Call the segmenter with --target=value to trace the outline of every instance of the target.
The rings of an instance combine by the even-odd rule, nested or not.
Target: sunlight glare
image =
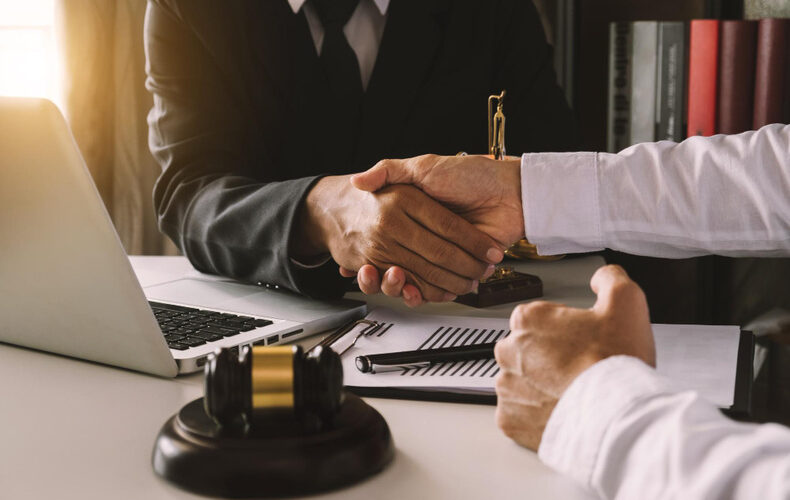
[[[55,101],[59,101],[54,33],[54,0],[0,0],[0,95],[45,97]]]

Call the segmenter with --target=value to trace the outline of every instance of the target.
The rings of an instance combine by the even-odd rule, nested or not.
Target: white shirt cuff
[[[630,356],[614,356],[598,362],[586,370],[573,381],[558,402],[547,423],[538,452],[542,461],[559,472],[572,477],[583,485],[590,487],[601,447],[607,432],[613,423],[638,401],[669,390],[668,382],[642,361]]]
[[[523,155],[521,165],[522,195],[526,238],[536,246],[540,255],[550,255],[596,251],[603,249],[601,230],[597,170],[597,154],[589,152],[577,153],[532,153]]]

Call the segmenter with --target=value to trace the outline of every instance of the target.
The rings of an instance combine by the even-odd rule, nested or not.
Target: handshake
[[[308,195],[302,217],[302,248],[306,256],[330,252],[344,277],[356,276],[361,290],[368,294],[383,292],[388,296],[402,297],[407,305],[414,307],[426,301],[435,302],[450,301],[475,289],[480,279],[490,276],[510,245],[525,235],[521,198],[520,158],[497,161],[485,156],[467,156],[447,157],[426,155],[402,160],[383,160],[365,172],[350,176],[325,177],[318,182]]]

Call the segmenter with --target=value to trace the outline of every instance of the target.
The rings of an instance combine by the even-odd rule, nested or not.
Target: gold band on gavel
[[[276,346],[278,347],[252,348],[251,380],[252,404],[252,409],[294,409],[294,351],[292,346]]]

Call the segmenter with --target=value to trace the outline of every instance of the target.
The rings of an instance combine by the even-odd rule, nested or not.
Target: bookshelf
[[[790,17],[790,3],[786,0],[665,0],[658,2],[647,0],[535,0],[544,18],[550,42],[555,45],[555,63],[559,81],[576,113],[582,139],[581,150],[607,151],[607,114],[609,83],[609,23],[646,20],[657,21],[687,21],[704,18],[731,19],[755,19],[765,17]],[[651,319],[655,322],[680,323],[745,323],[756,315],[774,307],[790,308],[790,290],[786,285],[790,272],[790,259],[729,259],[720,257],[674,260],[639,257],[608,251],[604,254],[608,262],[622,265],[645,290],[651,309]]]

